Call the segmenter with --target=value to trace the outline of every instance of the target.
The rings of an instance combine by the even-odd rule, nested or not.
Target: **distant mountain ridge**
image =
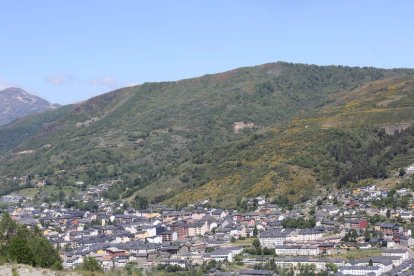
[[[0,91],[0,125],[4,125],[9,123],[19,118],[36,113],[42,112],[56,108],[59,105],[54,105],[45,100],[41,98],[28,93],[20,88],[15,87],[11,87]]]
[[[252,67],[240,68],[226,72],[178,81],[145,84],[120,89],[93,98],[81,103],[69,105],[23,118],[0,128],[0,195],[24,188],[26,184],[13,181],[16,177],[30,176],[32,185],[44,179],[51,186],[78,188],[75,183],[99,184],[111,179],[116,182],[103,196],[115,200],[135,200],[136,196],[143,196],[154,202],[165,202],[173,206],[208,201],[214,204],[226,206],[241,204],[240,199],[264,195],[277,198],[279,205],[290,205],[321,193],[325,189],[344,186],[349,182],[384,178],[395,170],[412,164],[414,159],[414,69],[385,69],[336,66],[320,66],[279,62]],[[384,128],[393,133],[397,130],[407,130],[394,136],[385,136]],[[234,126],[243,126],[240,131]]]

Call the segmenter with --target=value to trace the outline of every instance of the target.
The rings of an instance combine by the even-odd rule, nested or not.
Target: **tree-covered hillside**
[[[411,144],[392,158],[388,158],[388,147],[398,147],[399,141],[384,144],[379,136],[383,127],[398,123],[409,125],[414,117],[413,71],[404,69],[386,70],[382,69],[292,64],[279,62],[260,66],[236,69],[228,72],[175,82],[149,83],[112,92],[81,103],[19,120],[0,129],[1,160],[0,175],[6,177],[28,175],[34,179],[45,179],[51,185],[73,185],[77,181],[94,184],[110,179],[121,179],[106,195],[111,198],[132,198],[138,194],[154,201],[166,201],[172,204],[188,203],[209,198],[215,202],[223,204],[235,204],[238,196],[287,195],[290,200],[305,200],[321,187],[369,177],[384,177],[395,164],[404,165],[410,160]],[[357,178],[343,176],[350,173],[356,161],[346,154],[358,155],[370,151],[370,147],[379,147],[371,152],[378,159],[387,157],[387,163],[377,159],[377,170],[386,172],[381,174],[360,173]],[[363,142],[362,149],[352,147],[348,153],[343,149],[350,147],[340,138],[346,134],[352,136],[351,142],[358,139]],[[234,122],[254,123],[254,127],[235,133]],[[3,192],[18,188],[12,180],[3,180]],[[410,139],[411,134],[403,134]]]
[[[0,222],[0,262],[13,262],[31,265],[36,267],[51,268],[59,270],[63,269],[62,265],[62,261],[57,250],[53,246],[46,238],[42,237],[41,231],[37,228],[33,229],[28,229],[25,225],[20,225],[13,221],[8,213],[3,213]]]

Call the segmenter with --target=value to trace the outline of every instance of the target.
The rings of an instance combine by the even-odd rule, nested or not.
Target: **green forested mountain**
[[[0,129],[0,174],[3,178],[26,175],[36,179],[45,179],[52,185],[73,185],[77,181],[96,184],[112,178],[121,180],[106,195],[112,198],[128,198],[138,194],[154,201],[165,201],[172,204],[187,203],[210,198],[214,202],[225,205],[236,204],[237,198],[268,194],[283,202],[304,200],[323,187],[337,187],[365,179],[387,177],[393,169],[413,163],[413,130],[409,127],[414,118],[414,70],[398,69],[355,68],[338,66],[318,66],[277,62],[254,67],[242,68],[223,73],[173,82],[150,83],[122,89],[76,104],[21,119]],[[18,188],[12,180],[3,180],[2,193]],[[254,123],[241,131],[234,131],[235,122]],[[387,135],[406,128],[397,135]]]

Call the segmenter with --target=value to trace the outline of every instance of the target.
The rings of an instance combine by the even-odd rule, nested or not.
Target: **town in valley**
[[[413,168],[409,168],[396,187],[390,189],[378,187],[374,184],[361,187],[337,190],[293,206],[280,206],[265,196],[245,199],[236,209],[223,209],[215,206],[207,200],[189,206],[172,208],[165,205],[142,202],[140,208],[134,208],[126,201],[109,201],[101,195],[115,182],[111,181],[92,187],[78,182],[85,187],[69,199],[73,203],[89,202],[87,205],[68,206],[68,201],[60,198],[46,202],[15,192],[1,197],[2,212],[7,213],[18,223],[31,228],[36,228],[59,250],[65,270],[74,270],[83,263],[86,258],[94,258],[105,271],[121,270],[132,267],[143,273],[170,272],[196,272],[207,275],[289,275],[306,271],[323,275],[411,275],[414,270],[414,260],[412,231],[414,227],[414,188]]]

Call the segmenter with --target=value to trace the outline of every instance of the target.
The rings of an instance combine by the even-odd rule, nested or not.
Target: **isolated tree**
[[[273,255],[275,251],[266,247],[264,247],[262,251],[263,255]]]
[[[141,210],[144,209],[148,208],[149,203],[147,198],[137,195],[136,195],[134,199],[134,204],[137,208]]]
[[[65,201],[65,194],[62,188],[59,189],[58,199],[59,197],[59,202],[62,203]]]
[[[17,225],[15,221],[14,222],[9,214],[10,213],[4,212],[2,218],[0,222],[0,241],[4,241],[8,240],[11,236],[15,234],[17,230]]]
[[[365,241],[367,242],[371,239],[371,235],[369,231],[367,229],[364,234]]]
[[[33,253],[34,262],[36,266],[41,266],[39,267],[47,268],[52,267],[56,269],[62,269],[61,264],[61,259],[57,251],[48,240],[43,237],[34,237],[28,240],[28,245]]]
[[[95,258],[91,257],[86,257],[80,267],[81,270],[89,271],[94,272],[102,272],[103,270],[103,269],[99,263]]]
[[[140,271],[137,266],[137,263],[135,262],[129,262],[125,265],[125,269],[127,273],[127,275],[135,276],[142,275]]]
[[[328,261],[325,266],[328,271],[331,271],[336,273],[338,269],[337,267],[338,266],[333,263],[329,263]]]
[[[256,237],[257,237],[258,233],[258,230],[256,225],[253,230],[253,236]]]
[[[35,263],[32,250],[31,249],[28,245],[27,240],[24,238],[19,236],[15,236],[13,237],[12,237],[9,243],[7,252],[8,254],[9,259],[18,263],[28,264],[30,265],[34,265]]]
[[[260,241],[259,239],[254,239],[252,243],[252,244],[255,248],[259,248],[261,246]]]

